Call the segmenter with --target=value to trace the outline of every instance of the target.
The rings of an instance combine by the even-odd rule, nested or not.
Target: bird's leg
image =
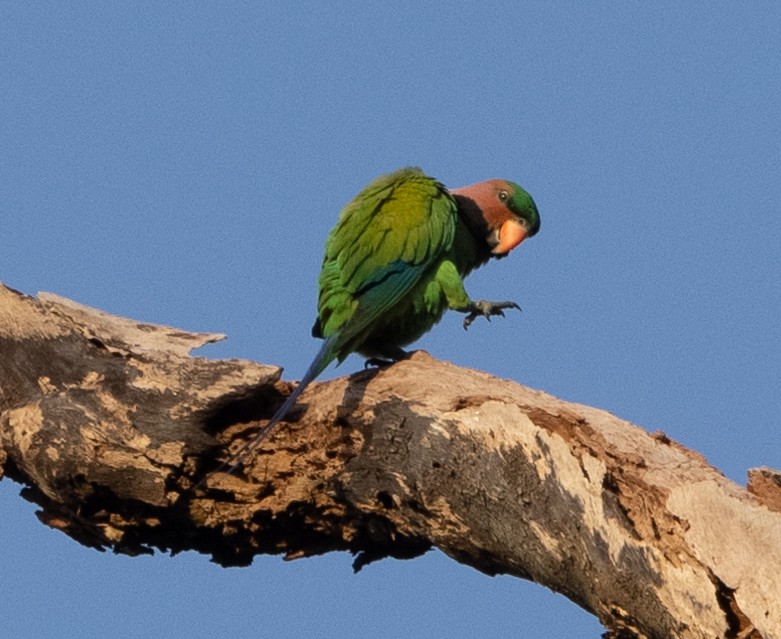
[[[521,310],[520,306],[514,302],[508,301],[498,302],[494,302],[483,300],[471,301],[464,311],[468,313],[463,322],[464,329],[466,330],[476,318],[482,316],[489,320],[491,316],[504,316],[503,309],[515,308]]]
[[[409,356],[408,352],[395,345],[385,345],[380,348],[375,349],[381,357],[374,357],[368,358],[365,362],[365,369],[372,367],[385,367]]]

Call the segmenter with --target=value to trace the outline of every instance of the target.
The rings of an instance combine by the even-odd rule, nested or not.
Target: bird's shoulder
[[[375,279],[392,265],[424,266],[449,249],[452,245],[456,227],[456,203],[446,187],[417,168],[404,168],[376,179],[368,185],[343,209],[338,223],[329,236],[326,246],[326,261],[337,261],[344,286],[353,290],[362,287],[367,281]]]

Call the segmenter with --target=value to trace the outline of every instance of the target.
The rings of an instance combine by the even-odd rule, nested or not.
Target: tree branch
[[[291,559],[344,549],[356,554],[355,568],[384,557],[415,557],[433,547],[488,574],[507,573],[544,584],[597,615],[613,637],[781,637],[781,474],[767,469],[752,471],[749,492],[729,481],[697,455],[659,433],[650,434],[603,411],[565,402],[511,382],[438,361],[421,352],[395,365],[311,386],[288,422],[279,426],[238,476],[210,473],[270,416],[292,387],[279,380],[280,369],[247,361],[192,358],[189,351],[223,336],[191,333],[116,317],[46,293],[32,299],[0,285],[0,473],[26,485],[23,495],[41,506],[40,519],[86,545],[126,553],[197,550],[223,565],[247,565],[259,553],[280,553]]]

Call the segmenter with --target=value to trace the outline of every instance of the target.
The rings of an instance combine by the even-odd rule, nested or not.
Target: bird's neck
[[[487,242],[490,232],[489,226],[483,211],[474,199],[461,194],[455,193],[453,196],[456,202],[458,214],[460,218],[473,237],[478,246],[484,246],[486,251],[490,253],[491,246]]]
[[[491,248],[486,239],[489,235],[489,228],[480,208],[473,199],[456,193],[452,195],[456,200],[459,222],[454,243],[454,255],[457,267],[462,276],[483,264],[492,256]]]

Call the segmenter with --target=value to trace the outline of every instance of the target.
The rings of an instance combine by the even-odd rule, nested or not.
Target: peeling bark
[[[277,553],[293,559],[342,549],[356,554],[355,568],[385,557],[412,558],[433,547],[488,574],[508,573],[555,589],[600,618],[612,637],[781,637],[781,474],[767,469],[752,470],[749,491],[731,483],[701,457],[659,433],[650,434],[606,412],[566,402],[510,382],[438,361],[421,352],[395,365],[311,386],[287,422],[279,426],[237,476],[212,471],[271,415],[292,387],[279,379],[281,369],[246,361],[193,358],[189,351],[223,336],[189,333],[112,316],[46,293],[32,299],[0,285],[0,474],[24,484],[23,495],[40,506],[40,520],[88,546],[131,554],[197,549],[222,565],[246,565],[259,553]]]

